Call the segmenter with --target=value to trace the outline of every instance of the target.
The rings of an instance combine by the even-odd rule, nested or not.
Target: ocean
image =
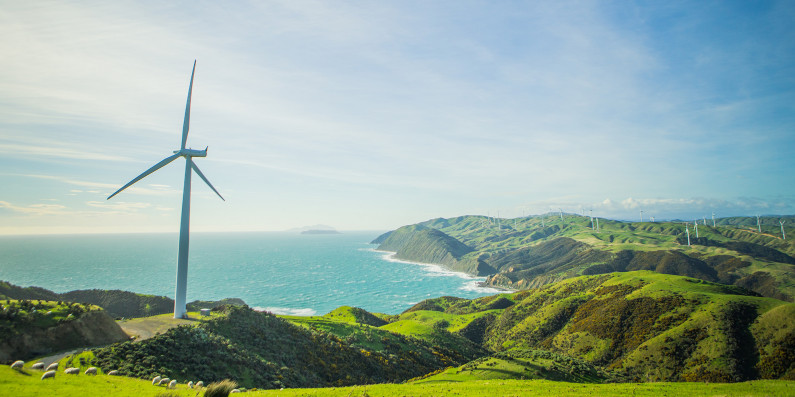
[[[484,279],[446,270],[440,266],[393,260],[390,253],[376,251],[370,243],[380,232],[352,232],[324,235],[303,235],[295,233],[250,232],[246,233],[191,233],[187,300],[216,300],[229,297],[241,298],[251,307],[280,314],[307,315],[322,315],[342,305],[355,306],[373,312],[397,314],[424,299],[442,296],[472,298],[494,294],[500,291],[477,286]],[[59,292],[81,289],[117,289],[174,298],[178,234],[112,234],[95,235],[0,236],[0,279],[24,287],[33,285]]]

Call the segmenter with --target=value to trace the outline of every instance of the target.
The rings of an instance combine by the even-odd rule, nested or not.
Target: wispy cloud
[[[18,213],[35,216],[54,215],[61,215],[66,213],[66,207],[58,204],[34,204],[22,206],[12,204],[5,201],[0,201],[0,208],[6,209]]]

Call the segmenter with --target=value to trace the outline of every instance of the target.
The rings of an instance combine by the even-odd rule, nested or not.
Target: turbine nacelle
[[[172,152],[175,154],[185,157],[206,157],[207,155],[207,147],[203,150],[196,150],[188,148],[183,148],[183,149],[175,151]]]

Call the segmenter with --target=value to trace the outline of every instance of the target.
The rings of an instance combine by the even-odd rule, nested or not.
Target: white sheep
[[[195,385],[195,386],[200,388],[204,387],[204,385],[203,381],[198,381]]]
[[[57,370],[59,366],[58,362],[53,362],[55,363],[51,363],[46,369],[46,371],[53,371]]]
[[[89,367],[89,368],[85,370],[84,374],[87,375],[97,375],[97,368],[95,367]]]
[[[238,393],[242,392],[238,389],[234,389],[230,391],[230,395],[232,393]]]
[[[21,370],[23,368],[24,362],[25,361],[19,360],[18,360],[14,362],[10,365],[11,369]]]
[[[170,389],[174,389],[176,387],[177,381],[175,380],[171,380],[168,385],[167,388]]]
[[[167,385],[170,381],[170,379],[168,378],[162,378],[158,383],[158,385]]]
[[[152,385],[154,385],[158,384],[158,383],[162,378],[160,376],[156,376],[152,381]]]
[[[119,374],[117,370],[112,370],[108,372],[107,375],[112,376],[117,376]]]
[[[44,363],[42,362],[37,362],[31,366],[31,369],[39,370],[43,370],[44,368]]]
[[[80,371],[79,368],[71,367],[67,368],[64,371],[65,374],[69,374],[78,375]]]
[[[49,370],[42,375],[41,380],[43,380],[49,378],[54,378],[56,373],[57,372],[53,370]]]
[[[190,381],[187,384],[188,388],[191,388],[192,389],[194,384],[192,383],[194,382]]]

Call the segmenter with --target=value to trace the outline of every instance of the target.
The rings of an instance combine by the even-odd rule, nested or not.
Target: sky
[[[184,160],[180,158],[107,201],[111,193],[179,148],[191,68],[196,59],[188,146],[209,151],[195,162],[227,201],[221,200],[194,175],[190,224],[193,231],[269,231],[323,223],[341,230],[387,230],[433,218],[466,215],[497,215],[508,218],[561,210],[616,219],[637,220],[640,211],[660,219],[795,213],[795,1],[302,1],[0,1],[0,234],[176,232],[179,226]]]

